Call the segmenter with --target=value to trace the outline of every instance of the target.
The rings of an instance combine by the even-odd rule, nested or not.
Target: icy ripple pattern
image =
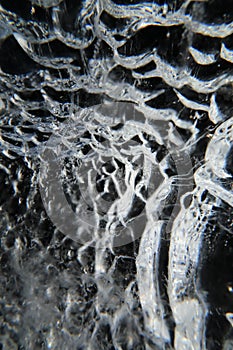
[[[65,349],[112,350],[173,349],[178,350],[233,349],[233,309],[232,305],[233,197],[232,189],[233,163],[233,106],[233,6],[230,0],[224,1],[224,7],[220,0],[197,1],[81,0],[0,0],[0,144],[1,152],[0,175],[2,190],[0,194],[1,259],[0,276],[0,349]],[[61,182],[71,210],[80,214],[79,222],[81,242],[71,232],[67,234],[50,219],[43,200],[43,193],[50,203],[56,203],[56,183],[48,191],[41,192],[40,174],[42,155],[52,138],[63,142]],[[180,172],[171,145],[176,145],[182,154],[182,168],[187,172]],[[124,245],[114,244],[112,236],[118,232],[130,238]],[[50,171],[51,164],[45,164],[44,171]]]

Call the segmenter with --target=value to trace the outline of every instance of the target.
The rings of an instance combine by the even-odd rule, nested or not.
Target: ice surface
[[[173,349],[177,350],[232,349],[233,234],[233,161],[233,130],[232,121],[233,83],[232,64],[233,6],[230,0],[187,1],[91,0],[76,1],[68,0],[0,0],[0,147],[1,151],[0,174],[1,187],[0,200],[1,253],[0,282],[0,349],[65,349],[112,350]]]

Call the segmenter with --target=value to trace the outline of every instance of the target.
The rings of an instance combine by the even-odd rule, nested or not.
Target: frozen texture
[[[88,0],[84,1],[60,0],[0,0],[0,136],[1,158],[0,171],[1,191],[0,195],[1,259],[0,290],[0,349],[80,349],[96,350],[133,349],[174,349],[179,350],[232,349],[233,238],[232,147],[233,57],[233,4],[229,1],[191,1]],[[62,173],[57,175],[72,213],[78,213],[79,232],[68,232],[71,227],[63,207],[56,206],[57,180],[48,188],[44,181],[52,166],[44,155],[45,146],[57,155]],[[63,218],[61,227],[51,220],[53,210]],[[127,245],[113,243],[119,236]],[[54,150],[56,142],[63,145]]]

